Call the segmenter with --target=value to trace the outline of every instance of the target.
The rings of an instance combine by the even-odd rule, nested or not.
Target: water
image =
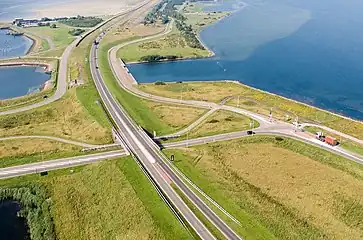
[[[75,2],[79,0],[47,0],[49,1],[41,0],[1,0],[0,3],[0,21],[11,21],[15,19],[16,18],[31,18],[35,15],[36,15],[34,12],[36,8],[43,8],[43,7],[55,5],[61,3]],[[51,17],[53,16],[48,16]]]
[[[39,71],[37,67],[0,67],[0,100],[22,96],[28,94],[32,90],[37,89],[50,78],[50,75],[45,73],[44,71]]]
[[[4,201],[0,201],[0,235],[2,240],[26,240],[30,239],[25,219],[17,217],[17,213],[21,210],[21,206],[15,201],[6,200]]]
[[[17,57],[26,55],[31,47],[33,43],[34,42],[30,39],[24,36],[15,36],[7,35],[5,34],[9,31],[7,30],[0,30],[0,59],[12,57]]]
[[[324,0],[320,1],[310,0],[248,0],[246,8],[238,11],[217,23],[204,29],[200,35],[203,42],[216,53],[215,57],[208,59],[191,60],[174,62],[130,65],[130,70],[138,82],[202,80],[216,80],[233,79],[254,87],[278,94],[357,119],[363,120],[363,32],[360,28],[363,24],[363,16],[360,11],[363,7],[363,2],[359,0]],[[234,5],[228,1],[229,6],[243,6],[240,1],[234,1]],[[208,11],[219,11],[218,5]]]

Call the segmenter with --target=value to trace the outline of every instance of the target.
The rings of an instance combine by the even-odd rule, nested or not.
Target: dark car
[[[248,132],[247,130],[247,135],[251,135],[255,134],[255,132],[250,130]]]

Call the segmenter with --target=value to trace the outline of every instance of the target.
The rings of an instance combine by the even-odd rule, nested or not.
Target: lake
[[[17,213],[21,210],[21,206],[17,202],[9,200],[0,201],[0,235],[2,240],[29,240],[30,238],[27,227],[25,219],[17,217]]]
[[[43,68],[39,67],[30,67],[26,66],[26,67],[20,66],[22,67],[0,67],[0,100],[22,96],[27,94],[31,92],[35,92],[39,91],[40,86],[48,80],[50,79],[50,75],[44,72]]]
[[[363,24],[363,15],[361,11],[363,7],[363,1],[357,0],[266,0],[244,1],[248,7],[242,8],[242,1],[234,1],[232,5],[230,0],[212,7],[208,6],[208,11],[216,11],[226,9],[235,11],[232,15],[211,26],[206,27],[200,34],[202,41],[217,54],[213,58],[162,63],[142,64],[133,64],[128,67],[139,83],[159,81],[225,80],[227,79],[238,80],[245,84],[303,102],[357,119],[363,120],[363,32],[360,28]]]
[[[0,30],[0,59],[23,56],[27,54],[31,47],[33,43],[33,40],[25,36],[15,36],[7,35],[8,30]]]

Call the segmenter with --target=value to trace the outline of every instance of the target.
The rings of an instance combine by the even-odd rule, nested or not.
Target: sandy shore
[[[142,0],[78,0],[68,3],[56,3],[50,6],[40,8],[36,8],[32,10],[34,14],[33,18],[50,17],[75,16],[80,15],[88,16],[92,16],[111,15],[119,12],[131,6],[142,2]]]

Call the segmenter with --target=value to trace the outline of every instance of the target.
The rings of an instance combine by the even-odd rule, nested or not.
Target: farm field
[[[223,142],[183,149],[171,149],[164,152],[168,155],[175,154],[174,164],[196,184],[204,191],[241,222],[241,226],[231,223],[232,227],[246,239],[346,239],[346,235],[351,239],[361,239],[363,235],[362,223],[363,169],[362,165],[352,162],[341,157],[294,140],[286,139],[277,139],[267,136],[255,136],[236,140]]]

